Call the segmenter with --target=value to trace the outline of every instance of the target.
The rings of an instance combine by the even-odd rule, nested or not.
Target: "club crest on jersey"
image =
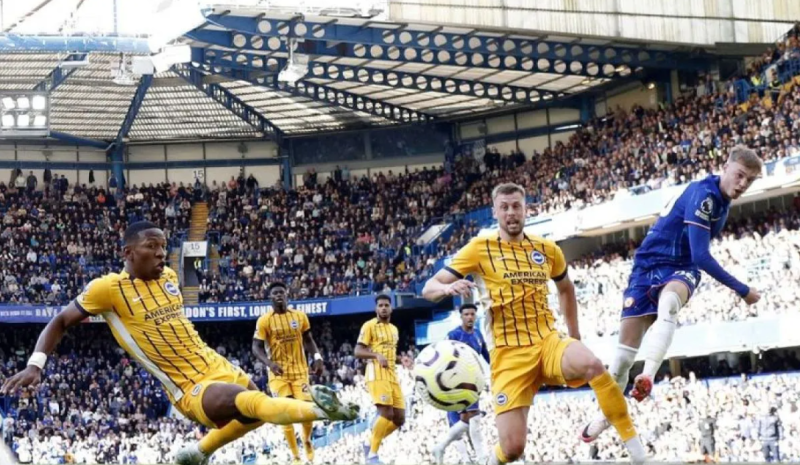
[[[629,308],[633,306],[635,302],[635,299],[632,297],[627,297],[624,301],[624,308]]]
[[[545,261],[545,257],[541,252],[534,250],[531,254],[531,258],[535,264],[540,265],[542,265]]]
[[[383,394],[380,397],[381,402],[385,402],[384,403],[389,401],[388,396],[389,395]]]
[[[701,203],[699,207],[694,214],[700,218],[707,221],[710,219],[713,210],[714,204],[713,198],[711,196],[707,196]]]
[[[299,326],[297,321],[293,320],[292,320],[290,324],[290,327],[293,329],[297,329],[298,327]]]
[[[502,406],[506,404],[508,402],[508,398],[506,394],[502,393],[498,393],[500,394],[497,394],[496,399],[495,401],[498,406]]]
[[[178,296],[179,295],[179,291],[176,285],[171,282],[167,281],[164,286],[166,292],[174,296]]]

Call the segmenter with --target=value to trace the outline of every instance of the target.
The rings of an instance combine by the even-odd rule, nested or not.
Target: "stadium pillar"
[[[586,123],[590,121],[594,116],[595,110],[595,100],[593,96],[585,96],[581,98],[580,114],[580,118],[582,123]]]
[[[671,374],[671,377],[681,376],[681,364],[679,359],[675,358],[671,358],[670,360],[669,358],[669,366]]]
[[[279,145],[279,156],[282,157],[282,176],[283,186],[285,190],[290,190],[292,187],[292,179],[293,175],[292,171],[293,153],[293,142],[290,140],[284,140]]]
[[[124,173],[124,160],[125,144],[119,144],[114,146],[110,155],[112,166],[112,171],[117,180],[117,188],[124,188],[126,183]]]

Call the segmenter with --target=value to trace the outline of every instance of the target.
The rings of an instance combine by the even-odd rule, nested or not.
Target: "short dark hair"
[[[388,301],[391,306],[392,299],[387,295],[385,294],[380,294],[375,297],[375,303],[377,304],[379,301],[384,300]]]
[[[274,288],[283,288],[284,290],[288,290],[288,286],[283,282],[281,281],[277,281],[272,283],[268,286],[268,294],[270,294]]]
[[[127,227],[124,233],[124,241],[125,245],[129,244],[137,239],[140,232],[151,229],[160,229],[156,224],[149,221],[140,221],[131,224]]]
[[[459,308],[459,313],[462,314],[464,310],[469,309],[473,309],[477,312],[478,309],[476,305],[472,303],[463,303]]]

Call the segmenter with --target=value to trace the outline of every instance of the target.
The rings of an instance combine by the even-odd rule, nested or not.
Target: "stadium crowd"
[[[31,172],[27,177],[27,187],[17,187],[15,179],[7,185],[0,181],[0,259],[5,264],[0,271],[0,303],[13,304],[29,304],[33,303],[62,304],[74,298],[87,283],[95,277],[118,269],[120,261],[119,251],[123,232],[128,223],[144,219],[163,225],[167,236],[187,229],[194,187],[166,183],[122,189],[113,189],[113,193],[97,186],[72,185],[62,176],[44,184],[44,189],[37,190],[38,180]],[[20,174],[16,179],[25,178]]]

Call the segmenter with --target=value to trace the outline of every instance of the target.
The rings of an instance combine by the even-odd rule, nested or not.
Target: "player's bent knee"
[[[518,435],[514,434],[500,440],[500,445],[506,459],[510,462],[514,462],[520,459],[524,453],[525,445],[525,439],[524,435]]]
[[[202,404],[203,410],[208,418],[215,423],[224,423],[235,419],[239,419],[240,415],[235,399],[242,392],[246,392],[245,388],[239,385],[227,383],[213,383],[208,386],[203,395]]]
[[[600,375],[606,371],[605,367],[600,359],[593,355],[586,361],[584,369],[584,374],[583,378],[587,380],[591,380]]]

